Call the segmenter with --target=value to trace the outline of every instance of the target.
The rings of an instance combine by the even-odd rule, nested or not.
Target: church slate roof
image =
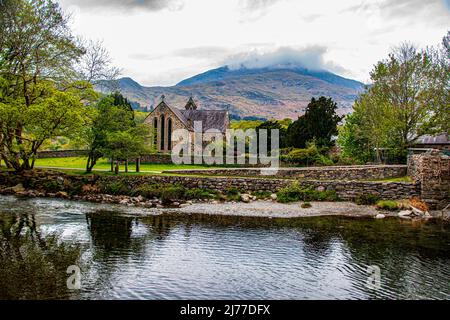
[[[186,120],[188,126],[192,127],[195,121],[202,121],[202,128],[203,132],[204,132],[210,129],[217,129],[223,133],[228,129],[229,125],[229,120],[228,111],[218,110],[196,110],[191,109],[187,110],[179,110]]]

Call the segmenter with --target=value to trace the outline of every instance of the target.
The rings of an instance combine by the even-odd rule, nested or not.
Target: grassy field
[[[402,177],[390,178],[374,180],[369,180],[367,181],[376,182],[413,182],[412,178],[408,176],[404,176]]]
[[[59,170],[69,173],[78,174],[84,174],[87,159],[84,157],[70,157],[66,158],[51,158],[37,159],[35,165],[36,168],[43,168]],[[141,163],[141,172],[137,173],[135,171],[135,164],[130,162],[128,175],[162,174],[163,171],[170,170],[197,169],[203,169],[225,167],[236,167],[237,165],[210,166],[204,165],[187,165],[165,164]],[[110,171],[110,163],[105,159],[100,159],[92,171],[102,175],[113,175],[114,173]],[[380,182],[413,182],[409,176],[402,177],[375,180],[363,180],[361,181]],[[124,174],[124,165],[120,165],[120,174]],[[163,175],[187,175],[191,176],[190,174],[176,174],[166,173]],[[208,176],[208,174],[197,174],[192,176],[197,176],[199,177]],[[259,176],[257,177],[270,179],[276,177],[264,176]],[[0,170],[6,170],[4,164],[0,168]]]
[[[83,157],[70,157],[66,158],[52,158],[36,159],[35,167],[57,168],[74,169],[81,171],[85,168],[87,159]],[[165,164],[161,164],[141,163],[141,172],[152,172],[156,173],[168,170],[193,169],[200,169],[211,168],[211,166],[199,165],[187,165]],[[110,169],[110,163],[105,159],[100,159],[94,168],[94,170],[109,171]],[[130,173],[135,171],[135,163],[129,165],[129,171]],[[124,167],[122,164],[120,167],[120,171],[124,171]]]

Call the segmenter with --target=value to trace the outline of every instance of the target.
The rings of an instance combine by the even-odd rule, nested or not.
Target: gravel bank
[[[214,204],[215,203],[195,203],[189,206],[181,208],[170,209],[171,212],[176,212],[182,214],[200,214],[237,216],[260,217],[287,218],[333,215],[362,217],[366,216],[373,217],[379,213],[374,207],[368,206],[362,206],[349,202],[312,202],[312,208],[301,208],[301,203],[293,203],[285,204],[269,201],[255,201],[250,203],[241,203],[243,202]]]

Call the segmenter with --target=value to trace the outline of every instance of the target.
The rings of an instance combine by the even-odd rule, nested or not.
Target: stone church
[[[218,110],[199,110],[191,96],[183,109],[178,109],[167,104],[164,100],[164,94],[159,105],[146,117],[145,122],[150,128],[153,135],[153,139],[152,144],[158,152],[166,153],[170,152],[173,146],[172,141],[172,134],[174,130],[181,129],[186,129],[190,132],[194,133],[194,122],[201,121],[202,125],[202,131],[204,132],[210,129],[215,129],[220,131],[224,136],[230,124],[228,111]]]

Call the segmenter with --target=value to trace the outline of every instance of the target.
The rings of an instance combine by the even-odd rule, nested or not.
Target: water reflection
[[[57,231],[66,236],[62,239],[84,244],[84,259],[89,268],[83,279],[82,298],[143,299],[239,299],[310,299],[315,298],[350,299],[448,298],[450,294],[450,226],[439,222],[417,223],[393,219],[381,220],[330,217],[301,219],[263,219],[199,215],[181,216],[174,214],[141,217],[123,212],[99,209],[93,206],[55,200],[14,202],[15,210],[10,209],[13,200],[0,199],[0,211],[5,211],[1,216],[0,224],[4,238],[13,237],[11,225],[32,227],[36,240],[51,231]],[[367,269],[371,264],[381,267],[381,287],[378,291],[366,287]],[[19,212],[37,212],[31,216]],[[41,212],[44,206],[51,212]]]
[[[72,265],[77,265],[81,268],[80,260],[81,248],[77,245],[73,245],[61,242],[57,234],[42,234],[36,223],[35,215],[26,212],[15,214],[4,214],[0,210],[0,299],[51,299],[78,298],[77,293],[70,292],[66,285],[66,269]]]

